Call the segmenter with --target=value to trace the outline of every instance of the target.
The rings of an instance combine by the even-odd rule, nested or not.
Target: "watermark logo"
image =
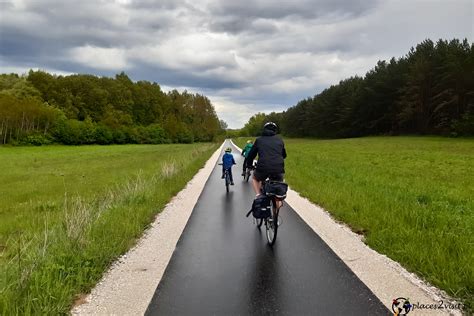
[[[392,310],[395,316],[402,315],[406,315],[410,312],[418,309],[419,310],[463,310],[465,306],[461,303],[448,302],[441,300],[437,302],[428,304],[417,302],[412,304],[408,298],[399,297],[392,300]]]
[[[412,310],[413,306],[410,302],[408,298],[401,297],[394,299],[392,302],[392,310],[396,316],[401,315],[406,315]]]

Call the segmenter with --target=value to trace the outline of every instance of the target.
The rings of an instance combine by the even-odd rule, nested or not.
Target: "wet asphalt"
[[[281,222],[276,243],[273,247],[268,246],[264,226],[258,230],[251,216],[245,217],[255,195],[250,183],[244,182],[241,173],[243,159],[235,149],[233,153],[237,164],[233,169],[235,185],[226,194],[224,182],[221,178],[221,166],[216,165],[208,180],[174,252],[169,264],[147,310],[146,315],[347,315],[390,315],[389,311],[295,212],[286,203],[280,212]]]

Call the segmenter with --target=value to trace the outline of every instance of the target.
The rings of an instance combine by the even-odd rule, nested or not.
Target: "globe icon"
[[[397,298],[392,301],[392,310],[394,313],[394,315],[406,315],[411,311],[412,307],[412,306],[408,299],[401,297]]]

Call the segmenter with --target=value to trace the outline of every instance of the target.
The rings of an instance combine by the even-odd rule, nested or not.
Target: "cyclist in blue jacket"
[[[232,154],[231,153],[232,151],[230,147],[228,147],[227,149],[226,147],[225,153],[222,158],[222,163],[223,167],[222,172],[222,178],[224,178],[224,173],[225,169],[227,169],[229,173],[231,184],[232,185],[234,185],[232,171],[232,166],[236,164],[236,163]]]

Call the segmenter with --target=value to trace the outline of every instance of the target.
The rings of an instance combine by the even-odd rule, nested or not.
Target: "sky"
[[[354,75],[363,75],[379,61],[405,55],[411,47],[428,38],[435,41],[439,39],[466,38],[472,43],[474,31],[474,12],[472,0],[242,0],[92,0],[75,1],[63,0],[0,0],[0,73],[25,73],[30,69],[39,69],[58,74],[86,73],[101,76],[112,76],[123,71],[133,80],[146,80],[156,82],[166,91],[177,89],[206,95],[212,102],[218,115],[232,128],[241,128],[253,114],[260,112],[282,111],[340,81]]]

